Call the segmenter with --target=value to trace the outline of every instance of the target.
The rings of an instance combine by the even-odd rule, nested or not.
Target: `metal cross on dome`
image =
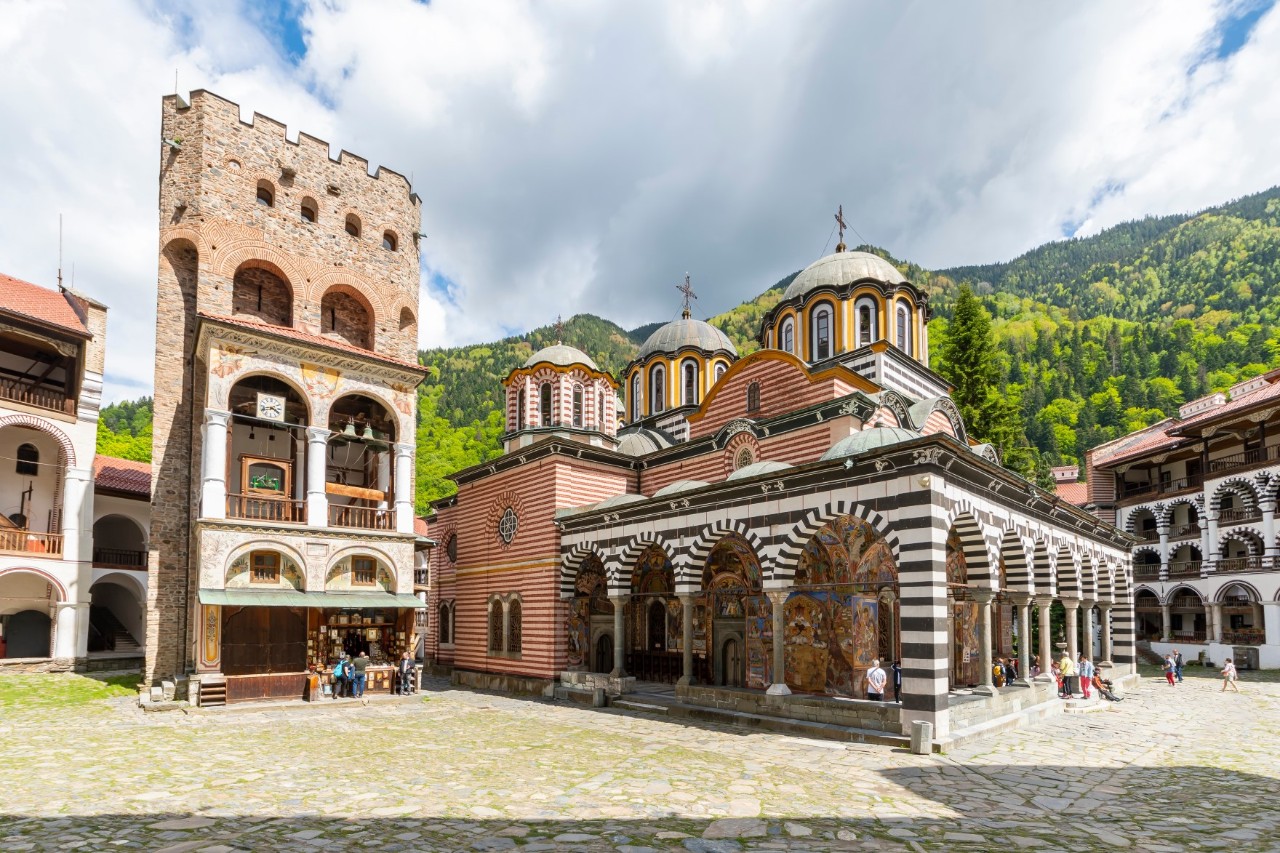
[[[564,325],[561,314],[558,314],[555,326],[558,343],[562,343],[564,335]]]
[[[688,319],[691,315],[691,301],[698,298],[691,285],[691,277],[687,272],[683,284],[676,286],[677,290],[681,292],[684,298],[683,305],[683,318]]]
[[[834,215],[838,226],[839,236],[839,240],[836,251],[841,252],[845,251],[845,245],[843,237],[847,225],[843,217],[842,203],[838,208],[838,212]]]

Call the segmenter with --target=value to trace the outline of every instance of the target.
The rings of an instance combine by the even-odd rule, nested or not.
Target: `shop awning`
[[[394,594],[383,592],[306,592],[294,590],[202,589],[198,590],[200,603],[210,605],[234,606],[296,607],[338,609],[367,608],[424,608],[426,604],[411,594]]]

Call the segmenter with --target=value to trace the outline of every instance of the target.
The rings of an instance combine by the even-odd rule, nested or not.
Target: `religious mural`
[[[951,681],[953,686],[965,686],[979,683],[979,606],[967,593],[967,564],[959,532],[954,526],[949,533],[946,543],[945,559],[950,607],[951,639]]]
[[[604,568],[598,557],[592,556],[585,559],[577,574],[574,597],[569,604],[566,622],[567,640],[567,667],[583,669],[589,664],[591,615],[612,616],[612,605],[607,596],[607,586]]]
[[[632,571],[631,596],[628,618],[628,649],[634,651],[662,652],[679,649],[679,642],[672,643],[673,635],[678,638],[681,631],[681,610],[679,601],[674,596],[674,567],[661,547],[653,544],[642,552]],[[661,612],[655,605],[660,602]]]
[[[803,552],[795,576],[795,588],[784,605],[786,635],[783,642],[787,684],[793,691],[865,698],[865,674],[876,657],[894,648],[892,604],[879,601],[879,593],[883,588],[892,590],[898,578],[890,547],[867,521],[844,515],[818,530]]]
[[[760,689],[768,687],[767,664],[770,646],[766,645],[764,628],[756,623],[762,619],[769,623],[770,603],[762,593],[762,581],[760,565],[749,543],[737,535],[729,535],[719,542],[709,556],[703,574],[703,601],[711,619],[710,628],[712,647],[718,650],[717,630],[728,634],[739,630],[746,639],[745,659],[745,686]],[[699,637],[696,608],[694,650],[706,649],[706,616],[702,617],[704,633]],[[724,683],[733,683],[738,680],[725,673]],[[771,644],[771,622],[769,640]]]

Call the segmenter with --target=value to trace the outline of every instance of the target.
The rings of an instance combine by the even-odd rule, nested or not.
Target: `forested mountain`
[[[999,357],[1000,387],[1020,412],[1037,467],[1082,461],[1085,449],[1175,413],[1179,404],[1280,365],[1280,187],[1195,214],[1154,217],[1115,226],[1094,236],[1048,243],[1006,263],[928,271],[873,247],[858,247],[886,257],[929,293],[936,315],[929,328],[933,368],[947,376],[950,367],[942,361],[949,319],[960,283],[968,283],[990,315]],[[453,491],[446,473],[497,456],[503,431],[500,380],[538,349],[560,339],[587,352],[601,368],[618,373],[659,322],[629,332],[599,317],[580,315],[565,321],[561,332],[552,325],[494,343],[427,350],[419,355],[431,372],[420,393],[418,504]],[[99,435],[99,451],[137,457],[150,435],[150,400],[105,407]],[[731,336],[742,355],[754,351],[761,318],[780,298],[794,274],[710,321]]]

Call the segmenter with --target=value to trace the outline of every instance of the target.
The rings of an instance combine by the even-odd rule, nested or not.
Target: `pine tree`
[[[993,418],[992,393],[999,383],[1000,375],[991,328],[990,316],[967,284],[962,284],[958,291],[947,336],[940,354],[939,372],[954,386],[952,397],[971,433],[982,439],[989,438]]]

